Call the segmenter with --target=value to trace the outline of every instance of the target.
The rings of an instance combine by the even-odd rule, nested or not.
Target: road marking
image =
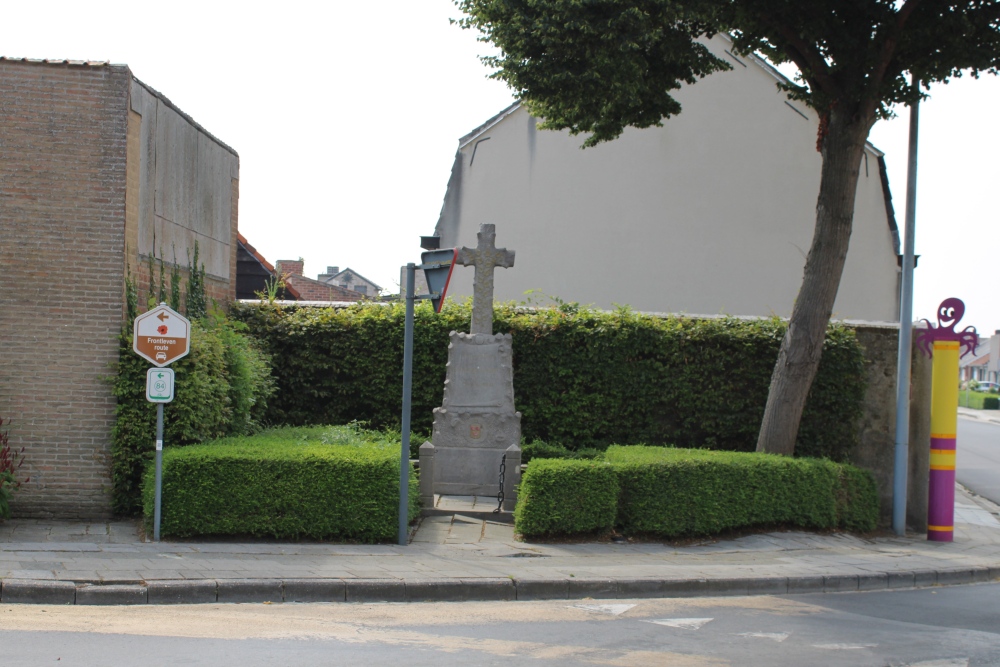
[[[739,633],[738,636],[752,638],[764,638],[771,639],[777,642],[782,642],[788,638],[789,634],[787,633],[775,633],[753,632],[748,632],[746,633]]]
[[[715,619],[711,618],[676,618],[672,619],[665,619],[647,620],[646,622],[675,628],[696,630]]]
[[[923,661],[915,663],[910,663],[909,667],[968,667],[969,663],[969,658],[953,658],[951,659],[940,659],[927,661]]]
[[[817,644],[811,645],[815,648],[834,650],[852,650],[872,648],[876,647],[878,644],[864,644],[860,645],[841,643],[833,643],[829,644]]]
[[[576,608],[591,611],[611,614],[617,616],[637,606],[636,604],[584,604],[580,605],[574,605],[567,608]]]

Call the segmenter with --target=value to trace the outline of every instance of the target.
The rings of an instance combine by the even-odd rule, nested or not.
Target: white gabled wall
[[[522,300],[527,289],[606,308],[618,303],[643,311],[746,315],[790,315],[814,227],[821,158],[816,149],[817,115],[799,102],[790,108],[769,70],[745,58],[743,67],[724,53],[729,42],[717,36],[709,47],[734,65],[733,71],[715,74],[676,93],[684,111],[658,128],[628,129],[618,140],[581,151],[582,136],[536,129],[534,119],[520,107],[461,147],[438,227],[443,246],[475,245],[479,223],[496,223],[497,244],[517,251],[515,268],[496,270],[496,298]],[[835,318],[890,321],[898,319],[896,261],[876,153],[869,151],[861,170],[851,248],[834,314]],[[454,295],[471,295],[472,268],[458,268],[449,291]]]

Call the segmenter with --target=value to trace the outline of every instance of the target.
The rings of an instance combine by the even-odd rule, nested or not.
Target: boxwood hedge
[[[528,467],[521,481],[515,513],[515,525],[517,530],[525,535],[566,534],[581,534],[606,531],[613,527],[617,511],[618,493],[618,481],[610,465],[602,461],[547,459],[536,459]]]
[[[854,467],[825,460],[761,454],[637,446],[612,446],[606,451],[605,462],[572,460],[534,460],[527,466],[515,516],[516,529],[526,536],[585,533],[617,526],[623,533],[671,537],[715,534],[726,530],[772,525],[787,525],[815,529],[843,528],[864,533],[877,528],[878,498],[872,474]],[[601,485],[592,480],[600,473]],[[618,493],[612,501],[609,496],[615,489]]]
[[[397,536],[399,492],[399,440],[370,440],[346,427],[278,428],[253,437],[229,438],[196,445],[165,449],[163,459],[161,537],[241,535],[283,538],[344,539],[371,543],[393,539]],[[154,467],[149,464],[144,478],[143,497],[146,528],[151,531],[154,507]],[[410,470],[409,519],[413,520],[419,513],[416,477]]]
[[[494,330],[513,334],[515,394],[525,439],[562,443],[572,449],[603,448],[614,442],[661,444],[741,451],[754,450],[774,365],[786,324],[779,320],[699,319],[640,315],[623,308],[610,313],[564,304],[557,308],[528,309],[497,304]],[[235,304],[230,315],[244,322],[270,356],[278,390],[269,404],[268,420],[276,424],[344,423],[355,419],[367,421],[375,428],[400,426],[404,310],[401,304],[370,304],[341,309],[287,307],[264,304]],[[863,351],[851,329],[833,324],[828,331],[821,364],[802,418],[796,454],[844,460],[855,442],[865,388]],[[449,330],[468,331],[470,305],[448,303],[439,315],[425,302],[416,308],[413,389],[413,429],[429,434],[433,409],[442,403]]]

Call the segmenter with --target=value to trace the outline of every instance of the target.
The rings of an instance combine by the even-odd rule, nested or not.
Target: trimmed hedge
[[[876,529],[878,516],[878,497],[874,479],[867,471],[826,460],[760,454],[636,446],[611,446],[606,452],[606,463],[579,461],[536,460],[530,463],[525,474],[515,516],[516,529],[526,536],[581,533],[610,528],[612,524],[627,534],[644,534],[666,537],[715,534],[730,529],[779,524],[815,529],[843,528],[864,533]],[[581,481],[588,466],[614,476],[619,492],[612,507],[606,496],[583,489]],[[583,515],[598,514],[605,522],[584,521],[582,529],[577,525]],[[613,506],[612,523],[606,521]],[[540,475],[544,485],[535,480]]]
[[[493,329],[513,335],[515,396],[525,439],[564,443],[572,449],[605,448],[614,441],[753,452],[785,323],[779,320],[697,319],[640,315],[623,308],[609,313],[585,309],[572,304],[532,310],[497,304]],[[376,428],[400,428],[404,310],[401,304],[363,304],[338,310],[265,304],[234,304],[230,316],[244,322],[271,358],[278,390],[269,403],[268,420],[277,424],[344,423],[357,418]],[[835,325],[829,328],[818,374],[807,399],[795,454],[844,460],[855,443],[865,389],[864,355],[852,329]],[[468,331],[470,306],[448,302],[440,315],[424,301],[416,308],[413,377],[413,431],[429,434],[433,409],[441,404],[450,330]]]
[[[515,528],[524,535],[577,534],[607,531],[613,527],[617,510],[618,484],[615,474],[610,465],[602,461],[543,459],[536,459],[528,467],[521,480],[515,514]]]
[[[164,449],[161,537],[244,535],[283,538],[344,539],[372,543],[396,538],[398,528],[399,440],[387,439],[373,442],[349,427],[277,428],[253,437],[229,438],[203,444]],[[143,492],[146,528],[151,531],[154,508],[154,465],[147,466]],[[414,471],[410,470],[409,517],[412,521],[419,513],[418,488]]]
[[[995,394],[964,390],[959,393],[959,405],[963,407],[968,407],[973,409],[990,410],[996,410],[1000,409],[1000,398]]]

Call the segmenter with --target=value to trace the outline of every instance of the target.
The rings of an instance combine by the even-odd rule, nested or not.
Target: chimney
[[[339,267],[337,266],[328,266],[327,269],[326,274],[331,276],[336,274],[339,273]]]
[[[276,263],[276,272],[280,275],[291,275],[302,276],[304,269],[304,260],[278,260]]]

